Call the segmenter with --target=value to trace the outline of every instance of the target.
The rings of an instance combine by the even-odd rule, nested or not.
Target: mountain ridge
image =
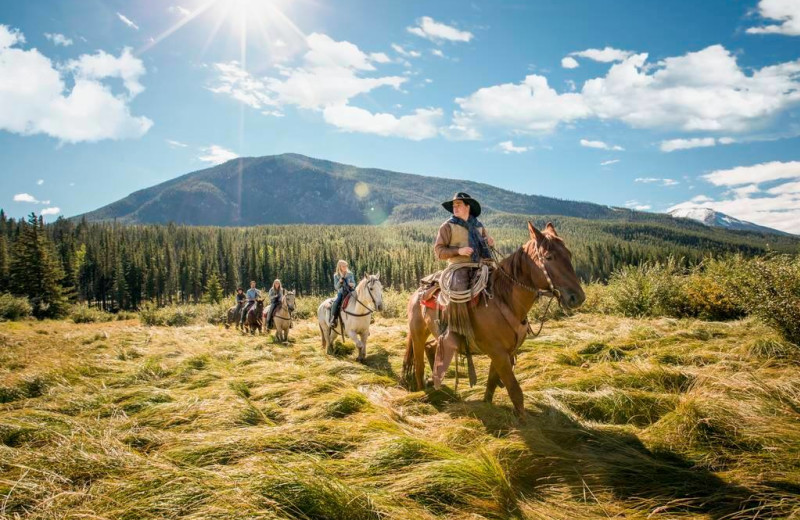
[[[136,191],[121,199],[73,218],[91,221],[115,221],[135,224],[166,223],[171,222],[188,225],[243,226],[267,224],[378,224],[441,219],[446,216],[439,204],[457,191],[467,191],[480,200],[487,214],[554,215],[599,220],[651,222],[696,229],[701,223],[673,219],[670,215],[648,213],[593,203],[520,193],[479,182],[397,172],[376,168],[364,168],[294,153],[278,155],[236,158],[219,165],[187,173],[153,186]]]

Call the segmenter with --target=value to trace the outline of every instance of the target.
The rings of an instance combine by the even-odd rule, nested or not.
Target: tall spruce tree
[[[207,303],[213,303],[215,304],[221,302],[224,296],[222,287],[218,276],[214,271],[208,278],[204,291],[203,300]]]
[[[9,267],[9,283],[12,294],[28,297],[33,308],[33,315],[39,319],[59,317],[66,313],[68,303],[60,283],[64,276],[60,264],[54,255],[52,246],[46,235],[41,219],[31,212],[27,223],[22,223],[20,233],[13,246],[13,252]]]

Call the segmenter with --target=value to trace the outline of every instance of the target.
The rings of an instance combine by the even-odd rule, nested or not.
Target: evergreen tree
[[[33,315],[39,319],[59,317],[65,313],[68,305],[63,289],[59,283],[63,278],[63,272],[59,263],[53,254],[51,245],[44,230],[42,221],[32,213],[29,218],[27,224],[22,224],[19,235],[14,244],[13,253],[9,267],[10,290],[13,294],[28,297],[33,308]]]
[[[219,278],[214,271],[208,278],[204,291],[204,301],[207,303],[218,303],[222,301],[224,297],[223,290]]]

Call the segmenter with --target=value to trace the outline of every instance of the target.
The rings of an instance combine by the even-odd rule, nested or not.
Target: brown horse
[[[524,420],[523,393],[513,371],[515,352],[527,336],[527,314],[542,292],[554,293],[563,307],[574,310],[584,302],[585,296],[571,262],[571,254],[551,223],[541,232],[528,222],[530,240],[501,262],[491,275],[490,286],[493,296],[485,306],[482,299],[479,304],[469,309],[476,345],[469,345],[472,350],[488,355],[491,360],[484,401],[491,402],[496,388],[500,382],[506,387],[518,418]],[[425,355],[433,371],[436,351],[436,341],[428,342],[428,337],[438,335],[435,311],[420,304],[422,293],[418,291],[412,295],[407,308],[409,330],[404,367],[405,377],[412,389],[424,388]],[[449,334],[444,341],[454,341],[449,347],[463,351],[465,346],[461,336]]]
[[[262,315],[264,307],[263,303],[264,299],[257,299],[255,304],[249,310],[245,319],[243,332],[249,332],[254,335],[256,331],[261,331],[262,327]]]
[[[235,305],[229,308],[226,314],[225,328],[229,328],[233,324],[238,330],[240,327],[241,317],[241,313],[244,307],[244,303]]]

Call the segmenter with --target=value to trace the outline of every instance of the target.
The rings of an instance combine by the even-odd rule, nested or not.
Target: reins
[[[499,271],[514,284],[536,295],[537,300],[543,296],[551,296],[548,302],[544,312],[541,316],[538,329],[535,333],[528,322],[527,331],[527,336],[537,337],[543,329],[544,324],[547,320],[547,316],[550,307],[554,299],[558,298],[560,306],[560,291],[556,289],[548,272],[546,267],[546,263],[542,257],[537,245],[535,248],[536,257],[541,261],[541,265],[534,260],[534,264],[542,271],[548,283],[549,290],[538,289],[529,286],[515,279],[511,274],[506,272],[501,263],[504,258],[497,259],[502,255],[493,247],[489,248]]]
[[[357,288],[353,292],[352,298],[356,301],[356,303],[367,309],[367,313],[353,313],[345,309],[341,309],[341,312],[354,317],[362,317],[370,315],[378,311],[372,309],[358,299],[357,294]],[[372,302],[375,303],[375,299],[371,291],[371,287],[374,282],[375,281],[371,281],[366,284],[366,288]]]

